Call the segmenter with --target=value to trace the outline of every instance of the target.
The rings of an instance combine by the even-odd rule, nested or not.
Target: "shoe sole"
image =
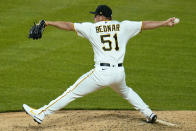
[[[40,124],[42,123],[38,122],[33,116],[33,120],[37,123]],[[23,110],[24,110],[26,114],[30,115],[32,117],[24,108],[23,106]]]

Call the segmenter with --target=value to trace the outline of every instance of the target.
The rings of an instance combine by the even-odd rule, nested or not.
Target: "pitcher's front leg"
[[[95,91],[101,87],[97,85],[95,80],[92,77],[94,73],[94,70],[91,70],[91,71],[85,74],[81,77],[71,86],[60,96],[54,100],[49,103],[49,104],[44,106],[41,108],[40,109],[45,112],[46,115],[54,113],[54,112],[59,110],[63,108],[71,102],[78,98],[85,96],[85,95]]]

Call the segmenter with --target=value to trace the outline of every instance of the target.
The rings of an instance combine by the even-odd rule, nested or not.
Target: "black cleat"
[[[155,123],[157,119],[157,115],[153,113],[148,117],[146,119],[147,123]]]

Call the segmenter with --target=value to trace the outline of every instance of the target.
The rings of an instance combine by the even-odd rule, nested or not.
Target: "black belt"
[[[100,63],[100,66],[106,66],[110,67],[110,65],[109,63]],[[118,67],[122,67],[123,65],[123,63],[119,63],[118,66]],[[115,67],[115,65],[111,65],[113,67]]]

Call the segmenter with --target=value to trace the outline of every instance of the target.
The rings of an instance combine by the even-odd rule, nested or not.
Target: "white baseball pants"
[[[82,76],[71,86],[60,96],[58,97],[47,105],[46,105],[41,108],[40,109],[44,111],[46,115],[52,114],[53,113],[61,109],[71,102],[77,98],[83,97],[84,96],[101,88],[106,86],[110,86],[112,88],[131,104],[133,105],[136,110],[138,110],[143,113],[146,117],[151,115],[152,111],[149,108],[142,100],[139,96],[137,96],[139,95],[126,85],[124,67],[118,67],[117,65],[114,67],[109,67],[96,65],[95,68],[88,72]]]

